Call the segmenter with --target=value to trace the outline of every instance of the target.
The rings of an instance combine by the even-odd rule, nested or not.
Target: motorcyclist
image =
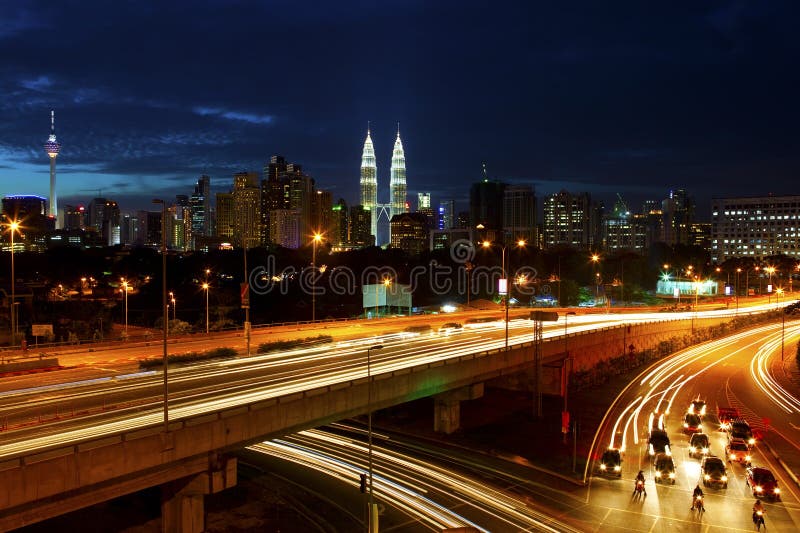
[[[693,491],[692,501],[692,505],[690,508],[692,511],[695,507],[699,507],[698,501],[698,497],[703,498],[704,494],[702,490],[699,485],[700,484],[697,484]]]
[[[759,524],[759,529],[760,527],[759,521],[763,521],[764,506],[758,498],[753,506],[753,513],[752,517],[755,524]],[[760,511],[761,515],[758,514]]]
[[[635,481],[635,491],[638,486],[639,482],[641,482],[641,489],[644,495],[646,495],[645,480],[645,478],[642,470],[640,470],[637,475]]]

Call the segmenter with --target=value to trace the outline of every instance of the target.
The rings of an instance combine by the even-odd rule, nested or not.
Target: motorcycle
[[[704,503],[704,498],[702,495],[698,495],[693,499],[691,511],[696,509],[701,512],[705,512]]]
[[[753,521],[759,531],[760,531],[761,526],[764,525],[765,529],[766,529],[764,518],[764,511],[760,510],[758,510],[753,512]]]
[[[643,493],[644,489],[644,485],[643,481],[639,480],[636,480],[634,491],[634,495],[640,495]]]

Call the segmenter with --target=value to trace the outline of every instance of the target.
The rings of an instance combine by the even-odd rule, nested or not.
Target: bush
[[[167,358],[168,364],[193,363],[217,359],[224,359],[236,357],[237,353],[234,349],[224,347],[212,349],[204,352],[189,352],[181,354],[169,354]],[[154,358],[152,359],[146,359],[139,362],[140,369],[148,369],[157,368],[163,365],[163,358]]]
[[[256,353],[260,354],[291,349],[301,347],[310,347],[330,343],[334,340],[331,335],[320,335],[315,337],[309,337],[302,339],[298,339],[275,341],[259,344],[258,348]]]

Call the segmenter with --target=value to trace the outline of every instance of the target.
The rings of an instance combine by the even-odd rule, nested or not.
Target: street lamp
[[[161,224],[161,242],[162,264],[162,300],[163,322],[163,409],[164,429],[165,433],[169,431],[168,404],[168,363],[167,346],[168,324],[167,283],[166,252],[167,252],[166,241],[166,223],[167,209],[166,202],[162,199],[153,199],[152,203],[162,205]]]
[[[383,349],[383,345],[375,345],[367,348],[367,368],[368,390],[368,467],[369,481],[368,485],[369,501],[367,532],[378,531],[377,523],[373,529],[373,521],[377,521],[377,515],[374,511],[373,478],[372,451],[372,390],[371,367],[371,351]]]
[[[10,307],[11,325],[11,346],[15,345],[17,336],[15,315],[16,310],[15,305],[16,301],[15,296],[15,286],[16,282],[15,273],[14,250],[14,233],[19,231],[20,226],[18,221],[14,220],[9,223],[11,251],[11,303]]]
[[[322,236],[320,233],[316,233],[313,235],[312,244],[313,249],[312,256],[312,322],[316,321],[315,320],[315,294],[316,272],[316,254],[317,244],[322,241]]]
[[[173,321],[177,320],[176,319],[176,300],[173,292],[169,292],[169,295],[171,303],[173,310]]]
[[[202,285],[203,290],[204,288],[206,299],[206,333],[208,336],[209,330],[209,283],[205,281]]]
[[[503,244],[501,248],[501,263],[502,275],[506,285],[505,289],[505,349],[508,350],[508,339],[509,331],[508,327],[509,317],[510,283],[509,285],[506,269],[506,253],[507,245]],[[520,239],[516,242],[517,247],[523,248],[526,244],[525,240]],[[488,241],[482,241],[482,246],[487,249],[491,247],[492,243]]]
[[[568,413],[568,397],[570,377],[572,366],[572,360],[568,350],[568,316],[575,316],[576,312],[565,312],[564,319],[564,344],[567,368],[565,368],[564,393],[564,412]],[[563,444],[566,444],[567,438],[567,432],[563,430]]]
[[[388,277],[383,279],[383,284],[385,288],[385,295],[387,295],[387,303],[386,307],[388,307],[388,293],[390,286],[391,288],[392,280]],[[384,315],[388,314],[387,313],[387,309],[385,309]]]

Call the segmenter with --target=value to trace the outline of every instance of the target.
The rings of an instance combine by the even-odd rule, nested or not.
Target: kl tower
[[[61,146],[56,139],[54,120],[54,111],[51,110],[51,131],[47,141],[44,145],[45,152],[48,154],[50,161],[50,188],[49,211],[49,216],[53,218],[57,229],[61,229],[58,220],[56,186],[56,158],[60,150]]]

